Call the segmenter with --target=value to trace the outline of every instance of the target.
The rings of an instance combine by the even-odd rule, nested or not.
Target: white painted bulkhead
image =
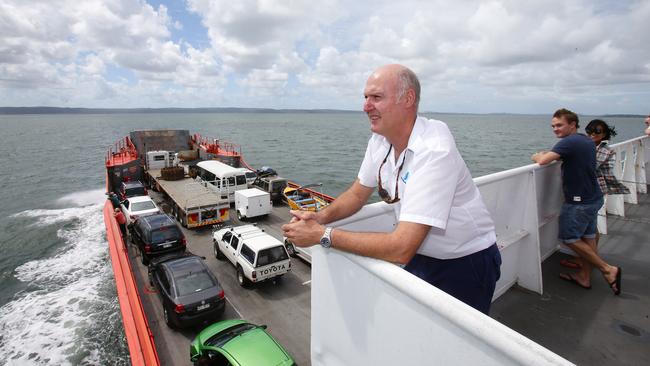
[[[475,310],[391,263],[314,246],[312,250],[311,360],[313,365],[422,365],[427,364],[456,365],[568,365],[570,362],[493,319]],[[557,221],[563,199],[559,162],[544,167],[534,164],[477,178],[476,183],[495,222],[499,247],[502,255],[501,277],[497,284],[494,298],[499,297],[515,284],[541,294],[543,290],[541,262],[559,249]],[[650,137],[641,137],[611,146],[617,151],[617,176],[623,179],[634,192],[608,201],[608,213],[622,214],[623,201],[633,203],[637,193],[645,193],[650,155]],[[368,205],[355,215],[333,225],[337,227],[358,231],[392,231],[395,222],[394,212],[387,204],[380,202]]]

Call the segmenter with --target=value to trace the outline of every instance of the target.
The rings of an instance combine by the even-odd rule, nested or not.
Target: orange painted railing
[[[105,158],[105,163],[107,167],[116,165],[120,165],[133,160],[137,159],[137,151],[134,145],[128,136],[123,139],[116,142],[114,146],[110,147]]]
[[[121,235],[119,227],[113,215],[113,207],[110,201],[106,200],[103,211],[110,256],[114,274],[120,308],[132,365],[160,365],[154,342],[136,285],[126,247]]]
[[[209,153],[222,155],[229,156],[241,156],[241,149],[240,145],[224,141],[220,141],[216,139],[209,139],[200,135],[201,134],[196,133],[193,137],[194,142],[207,152]]]

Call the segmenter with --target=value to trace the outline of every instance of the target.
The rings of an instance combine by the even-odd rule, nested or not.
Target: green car
[[[280,366],[296,365],[294,361],[288,353],[266,330],[266,325],[258,326],[242,320],[233,319],[218,322],[211,325],[201,331],[192,342],[190,346],[190,359],[196,365],[216,365],[261,366],[267,365]]]

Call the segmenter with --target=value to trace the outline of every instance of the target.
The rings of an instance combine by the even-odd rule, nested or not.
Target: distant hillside
[[[135,108],[131,109],[127,108],[119,108],[115,109],[109,108],[71,108],[49,107],[38,106],[34,107],[0,107],[0,114],[7,115],[30,114],[108,114],[131,113],[258,113],[262,112],[267,113],[342,113],[359,112],[357,111],[352,111],[328,109],[315,109],[311,110],[291,109],[250,108],[236,108],[232,107],[220,108]]]

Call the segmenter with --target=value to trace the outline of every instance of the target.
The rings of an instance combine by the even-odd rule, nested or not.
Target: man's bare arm
[[[318,212],[312,217],[307,218],[314,218],[319,223],[324,224],[339,220],[350,216],[359,211],[367,202],[375,188],[363,186],[357,178],[350,188],[349,188],[338,197],[337,197],[335,201],[323,210]]]
[[[408,222],[399,222],[394,231],[389,233],[357,232],[352,232],[334,228],[331,237],[332,247],[337,249],[356,254],[402,264],[408,263],[415,254],[430,230],[430,226]],[[324,232],[325,227],[312,220],[299,220],[283,226],[284,235],[294,244],[302,247],[317,244]]]
[[[558,154],[554,152],[550,151],[541,151],[536,153],[531,156],[531,160],[541,165],[546,165],[556,160],[559,160],[561,156]]]

